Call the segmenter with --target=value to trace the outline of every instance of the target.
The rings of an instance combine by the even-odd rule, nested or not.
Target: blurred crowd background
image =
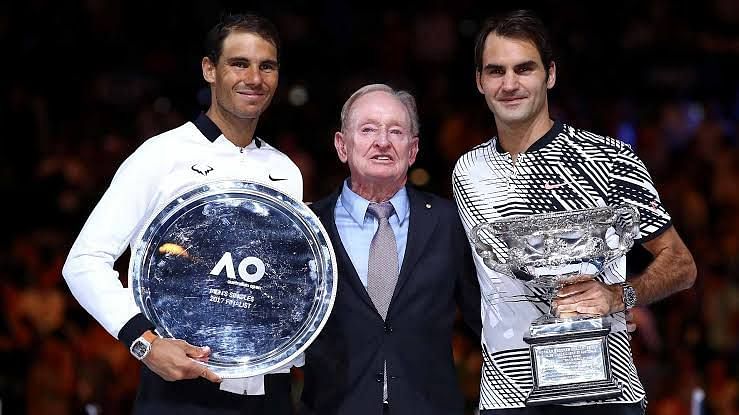
[[[2,414],[129,414],[137,383],[138,362],[79,307],[61,278],[61,267],[74,238],[119,165],[144,140],[195,117],[208,103],[209,94],[200,72],[203,36],[223,11],[254,10],[274,20],[284,41],[279,92],[259,125],[258,134],[290,156],[303,170],[306,200],[312,202],[334,190],[347,173],[334,154],[332,137],[339,124],[340,107],[351,92],[365,83],[383,82],[411,91],[418,99],[421,122],[421,154],[409,177],[416,186],[450,197],[450,170],[463,152],[495,134],[493,119],[474,83],[473,48],[475,32],[487,14],[525,5],[538,11],[550,28],[556,42],[558,80],[549,98],[555,118],[630,142],[647,165],[676,226],[695,257],[699,271],[696,287],[634,313],[638,328],[632,340],[637,367],[649,394],[649,415],[691,414],[691,403],[703,396],[702,414],[739,414],[738,347],[739,313],[739,134],[739,3],[734,0],[582,2],[570,1],[515,2],[437,1],[380,2],[312,1],[198,2],[123,0],[22,1],[0,3],[0,49],[3,53],[0,111],[3,148],[0,152],[0,193],[5,205],[0,254],[0,400]],[[470,414],[475,406],[479,383],[480,349],[461,324],[454,340],[456,359]],[[638,248],[630,256],[633,271],[649,259]],[[117,262],[122,281],[127,279],[128,255]],[[296,393],[301,387],[300,371],[295,371]]]

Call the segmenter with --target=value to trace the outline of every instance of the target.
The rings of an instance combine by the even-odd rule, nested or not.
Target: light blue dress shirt
[[[355,268],[360,279],[366,288],[367,284],[368,262],[369,249],[372,239],[378,227],[378,221],[373,215],[367,212],[367,208],[370,202],[353,192],[345,180],[340,196],[337,200],[335,211],[335,222],[342,242]],[[389,201],[393,206],[394,212],[389,219],[389,223],[395,235],[398,255],[398,264],[402,266],[407,240],[410,209],[406,187],[402,187]]]

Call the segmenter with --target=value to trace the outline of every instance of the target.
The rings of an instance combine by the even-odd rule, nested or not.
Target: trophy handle
[[[480,233],[484,231],[495,233],[492,224],[488,223],[480,223],[472,228],[470,233],[476,252],[485,260],[491,258],[494,262],[501,263],[498,256],[496,255],[492,246],[482,240]]]
[[[614,217],[612,226],[618,238],[618,246],[614,248],[609,256],[611,260],[621,257],[629,251],[633,245],[636,238],[639,234],[639,221],[640,217],[639,212],[635,207],[629,204],[623,204],[614,208]]]
[[[482,259],[486,266],[495,271],[501,273],[514,277],[514,275],[510,269],[495,252],[493,246],[483,241],[480,235],[483,231],[495,234],[494,224],[488,223],[480,223],[472,228],[470,235],[474,245],[475,250]]]

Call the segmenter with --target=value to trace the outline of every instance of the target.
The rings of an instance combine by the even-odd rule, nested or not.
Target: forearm
[[[664,246],[654,252],[654,259],[644,272],[637,276],[630,278],[629,282],[634,288],[637,294],[637,305],[646,305],[657,301],[677,292],[691,287],[695,280],[697,271],[692,256],[684,245],[679,244],[675,246]]]
[[[646,305],[666,297],[678,291],[691,287],[695,279],[696,269],[691,255],[673,228],[671,227],[653,240],[645,243],[644,247],[652,253],[654,259],[644,272],[638,276],[632,277],[628,281],[636,291],[637,305]],[[559,290],[558,297],[554,303],[555,308],[561,313],[575,312],[583,314],[594,314],[605,315],[624,310],[623,290],[620,284],[607,285],[593,280],[589,280],[565,286]]]

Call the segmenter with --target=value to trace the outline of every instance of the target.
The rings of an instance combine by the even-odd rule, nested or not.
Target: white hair
[[[411,132],[413,136],[418,136],[419,132],[419,125],[417,109],[415,98],[409,92],[402,90],[396,90],[385,84],[369,84],[359,89],[352,94],[343,105],[341,113],[341,131],[346,133],[350,120],[351,110],[356,100],[363,96],[373,92],[385,92],[392,95],[401,102],[406,109],[411,125]]]

